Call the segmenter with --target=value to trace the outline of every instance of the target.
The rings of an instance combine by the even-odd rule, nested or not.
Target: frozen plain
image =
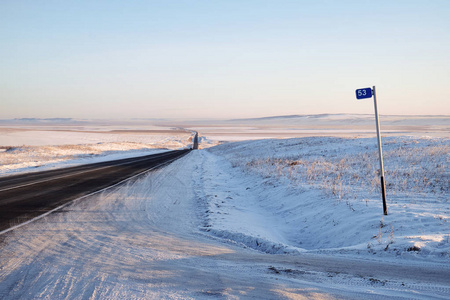
[[[209,298],[375,298],[448,298],[450,294],[448,180],[448,138],[393,137],[386,140],[386,169],[399,173],[403,171],[412,174],[412,181],[398,181],[388,189],[390,215],[383,218],[376,182],[366,190],[364,176],[376,174],[376,159],[370,158],[376,148],[375,138],[350,139],[346,138],[311,137],[296,139],[281,139],[232,143],[195,152],[165,168],[129,182],[124,185],[76,202],[62,211],[2,236],[0,290],[1,298],[164,298],[168,299]],[[355,166],[359,154],[372,166],[367,174],[362,171],[366,165]],[[405,157],[421,162],[416,168],[410,163],[404,171]],[[433,152],[432,160],[419,155],[428,149]],[[347,179],[359,176],[357,186]],[[430,183],[417,184],[425,175]],[[341,174],[338,179],[331,174]]]

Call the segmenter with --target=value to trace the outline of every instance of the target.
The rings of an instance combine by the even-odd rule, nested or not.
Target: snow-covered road
[[[214,157],[208,151],[196,151],[164,168],[89,198],[78,201],[58,212],[0,237],[0,299],[201,299],[220,298],[289,299],[318,298],[381,299],[390,298],[445,299],[450,297],[450,266],[438,262],[384,261],[378,258],[357,258],[305,253],[277,254],[262,253],[214,234],[206,229],[211,225],[205,215],[211,204],[204,200],[209,197],[205,175],[205,170],[210,180],[221,180],[221,174],[227,170],[212,169]]]

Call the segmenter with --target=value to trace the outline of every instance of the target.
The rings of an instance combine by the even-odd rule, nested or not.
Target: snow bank
[[[228,240],[271,253],[299,251],[400,256],[410,258],[450,260],[450,206],[448,201],[449,181],[448,165],[450,141],[445,139],[394,137],[383,139],[389,216],[383,216],[379,185],[377,144],[375,139],[353,139],[313,137],[296,139],[249,141],[225,144],[208,149],[203,155],[203,176],[197,188],[205,190],[201,198],[207,205],[205,212],[205,230]]]

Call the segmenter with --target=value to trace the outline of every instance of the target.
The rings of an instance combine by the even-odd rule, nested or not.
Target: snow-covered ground
[[[415,299],[447,299],[450,294],[448,279],[450,268],[448,261],[399,260],[391,258],[386,261],[376,257],[369,259],[355,255],[340,258],[334,255],[292,251],[288,254],[267,254],[268,245],[275,245],[275,249],[283,249],[274,243],[282,238],[273,226],[277,224],[276,216],[260,207],[251,207],[263,187],[247,186],[255,181],[241,174],[238,182],[226,181],[238,171],[231,166],[216,170],[217,163],[223,167],[223,159],[204,150],[195,151],[165,168],[151,172],[126,184],[74,202],[60,211],[2,236],[0,255],[0,298],[5,299],[204,299],[216,298],[237,299]],[[248,239],[235,233],[227,236],[211,229],[228,225],[227,232],[243,232]],[[264,246],[257,252],[258,243]],[[252,197],[246,204],[248,194]],[[211,174],[219,175],[210,179]]]
[[[383,215],[379,187],[377,146],[375,138],[314,137],[255,140],[218,144],[220,131],[212,140],[199,129],[204,150],[193,152],[168,166],[134,179],[122,185],[76,201],[59,212],[0,236],[0,299],[38,298],[65,299],[106,298],[173,299],[236,298],[271,299],[336,298],[363,299],[450,299],[450,251],[449,156],[450,142],[449,138],[391,137],[383,138],[388,206],[388,216]],[[62,166],[63,162],[44,163],[48,167]],[[175,134],[166,141],[184,141]],[[135,155],[139,150],[126,149],[129,155]]]
[[[373,114],[323,114],[319,115],[303,115],[281,116],[262,118],[215,121],[195,121],[179,123],[179,126],[196,130],[212,144],[224,141],[237,141],[274,138],[288,138],[318,136],[353,137],[373,137],[375,133],[375,122]],[[400,116],[380,115],[380,121],[383,136],[414,136],[418,137],[425,136],[450,138],[450,116]]]
[[[0,176],[35,171],[40,171],[54,168],[67,167],[82,164],[147,155],[169,150],[181,149],[190,146],[192,133],[188,132],[172,130],[111,130],[111,126],[102,126],[95,131],[84,128],[69,128],[58,130],[52,127],[41,130],[18,128],[0,128]]]
[[[311,252],[427,260],[450,263],[450,206],[448,194],[450,190],[450,173],[448,168],[450,144],[449,139],[394,137],[384,139],[384,156],[388,211],[388,216],[383,215],[380,189],[378,153],[376,139],[372,138],[358,139],[313,137],[296,139],[246,141],[221,145],[200,153],[203,157],[203,183],[208,210],[205,215],[207,231],[244,245],[270,253]]]

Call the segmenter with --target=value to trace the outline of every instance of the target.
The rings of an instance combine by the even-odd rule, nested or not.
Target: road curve
[[[0,179],[0,232],[50,211],[70,201],[115,184],[137,174],[141,173],[152,168],[163,166],[186,154],[191,150],[177,150],[145,156],[104,162],[54,170],[5,177]]]

